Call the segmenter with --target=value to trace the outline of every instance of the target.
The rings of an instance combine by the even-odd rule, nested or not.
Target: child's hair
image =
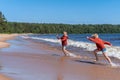
[[[92,35],[92,37],[97,38],[99,37],[97,33],[96,33]]]
[[[65,31],[62,33],[65,35],[67,35],[67,32]]]

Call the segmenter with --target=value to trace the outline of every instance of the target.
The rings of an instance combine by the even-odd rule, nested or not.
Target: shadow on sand
[[[105,65],[105,64],[100,62],[96,62],[84,60],[74,60],[77,62],[90,64],[99,65]]]

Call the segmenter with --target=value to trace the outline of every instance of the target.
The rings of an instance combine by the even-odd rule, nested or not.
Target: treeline
[[[82,33],[120,33],[120,25],[116,25],[104,24],[100,25],[98,24],[94,25],[88,24],[89,25],[85,24],[74,25],[66,24],[47,24],[43,23],[45,24],[30,23],[19,23],[13,22],[9,22],[7,23],[6,32],[11,33],[62,33],[63,31],[67,31],[69,33],[77,33],[75,34]]]
[[[95,25],[89,24],[80,24],[76,25],[68,24],[55,24],[41,23],[42,24],[38,23],[27,23],[11,22],[7,22],[7,20],[3,14],[2,13],[1,11],[0,13],[0,33],[38,33],[42,34],[47,33],[62,33],[63,31],[67,31],[69,33],[77,33],[75,34],[84,33],[120,33],[120,25],[103,24],[93,24]]]

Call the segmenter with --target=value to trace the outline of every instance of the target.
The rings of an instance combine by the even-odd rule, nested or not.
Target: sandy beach
[[[95,64],[89,61],[90,60],[77,59],[68,57],[64,57],[61,50],[55,48],[46,44],[38,42],[34,42],[31,40],[27,39],[23,39],[19,37],[14,37],[18,35],[14,35],[10,34],[12,35],[0,35],[1,36],[3,36],[0,39],[0,49],[1,47],[0,54],[0,68],[1,66],[0,73],[0,80],[120,80],[120,68],[113,68],[105,65],[99,64]]]

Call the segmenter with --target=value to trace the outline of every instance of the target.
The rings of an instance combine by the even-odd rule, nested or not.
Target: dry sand
[[[84,61],[81,59],[74,59],[69,57],[65,57],[63,56],[61,51],[57,49],[43,43],[40,43],[34,42],[31,40],[26,39],[26,40],[18,37],[13,40],[6,41],[10,44],[11,45],[7,48],[2,48],[0,52],[0,59],[1,65],[0,76],[0,80],[120,80],[120,68],[112,68],[108,66],[99,64],[93,64],[93,63],[88,61]],[[13,37],[12,35],[11,37]],[[7,40],[3,40],[5,41]],[[10,78],[12,79],[9,79]]]

